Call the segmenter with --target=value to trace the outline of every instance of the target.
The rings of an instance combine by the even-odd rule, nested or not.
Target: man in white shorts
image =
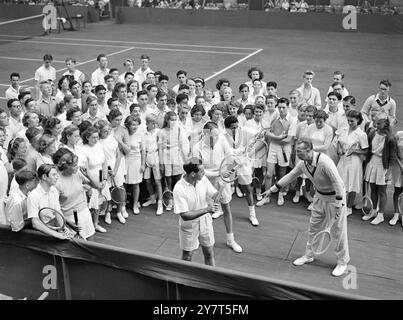
[[[215,241],[212,220],[210,213],[214,213],[218,208],[218,204],[209,203],[209,199],[212,199],[216,195],[217,191],[210,182],[204,175],[204,168],[201,161],[193,159],[188,163],[183,165],[185,175],[176,184],[173,190],[174,204],[174,213],[180,215],[179,222],[179,233],[180,247],[182,250],[182,259],[186,261],[191,261],[193,253],[201,244],[205,260],[205,264],[213,266],[215,265],[214,253],[213,248]]]
[[[226,229],[226,239],[227,246],[231,248],[238,253],[242,252],[241,246],[236,243],[234,239],[232,214],[230,206],[230,202],[232,199],[231,187],[229,183],[225,183],[220,177],[220,166],[224,158],[231,157],[233,153],[227,141],[223,136],[219,135],[218,125],[212,122],[207,122],[203,128],[204,138],[195,145],[192,152],[194,157],[201,160],[206,170],[206,175],[210,182],[217,188],[224,183],[224,187],[223,194],[221,200],[221,204],[224,216],[224,222]]]

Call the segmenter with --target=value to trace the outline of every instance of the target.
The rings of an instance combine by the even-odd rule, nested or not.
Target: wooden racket
[[[362,209],[362,211],[364,215],[369,216],[372,212],[374,208],[373,203],[370,197],[370,185],[369,183],[365,181],[364,183],[365,185],[365,193],[362,199],[363,204]]]
[[[313,253],[316,255],[320,255],[326,252],[330,246],[332,240],[331,229],[334,223],[337,221],[338,217],[336,215],[336,217],[332,219],[326,228],[315,235],[313,239],[311,244]]]
[[[38,216],[39,220],[49,228],[55,231],[63,233],[69,238],[73,238],[75,236],[75,232],[71,230],[67,227],[65,218],[63,214],[52,208],[46,207],[43,208],[39,210]]]

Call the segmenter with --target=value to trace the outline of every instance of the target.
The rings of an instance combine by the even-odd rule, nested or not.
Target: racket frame
[[[49,207],[44,207],[39,210],[38,215],[39,220],[50,229],[57,231],[64,230],[66,227],[66,221],[65,217],[61,213],[54,209]],[[50,210],[56,214],[56,216],[60,216],[62,220],[63,224],[63,225],[59,227],[55,227],[48,225],[48,223],[44,222],[44,219],[40,217],[42,217],[41,211],[42,212],[46,210]],[[51,220],[47,221],[49,222]]]

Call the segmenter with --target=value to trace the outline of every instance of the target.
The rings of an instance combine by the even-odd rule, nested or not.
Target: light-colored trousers
[[[317,233],[325,229],[328,225],[335,217],[336,213],[335,200],[335,196],[323,196],[317,193],[316,193],[312,203],[311,216],[309,225],[308,238],[305,255],[308,257],[314,257],[314,254],[312,250],[312,241]],[[347,224],[346,205],[344,205],[337,221],[333,225],[331,229],[332,241],[335,241],[335,252],[338,264],[346,264],[350,261],[347,230]]]

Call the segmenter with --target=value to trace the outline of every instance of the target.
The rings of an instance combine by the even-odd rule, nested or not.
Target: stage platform
[[[244,252],[240,254],[234,252],[226,246],[223,216],[213,222],[216,240],[215,250],[216,266],[260,276],[264,276],[325,289],[377,299],[403,299],[403,228],[400,224],[393,227],[386,222],[377,226],[361,220],[361,213],[356,211],[348,219],[348,231],[351,260],[349,265],[356,268],[356,289],[344,289],[343,283],[353,284],[353,276],[350,272],[344,276],[337,278],[330,275],[336,261],[332,249],[311,264],[296,268],[291,262],[303,254],[307,237],[307,230],[309,219],[308,203],[303,201],[298,204],[293,204],[289,195],[283,207],[277,206],[276,201],[257,209],[257,214],[260,224],[258,228],[249,224],[246,201],[235,196],[232,205],[234,220],[234,230],[237,242],[243,247]],[[160,216],[155,216],[155,205],[147,208],[141,208],[141,214],[136,216],[128,210],[130,215],[126,224],[122,225],[115,218],[109,227],[102,221],[108,232],[104,234],[97,233],[95,238],[96,242],[168,257],[180,259],[181,255],[178,238],[178,217],[170,211]],[[201,248],[195,253],[192,264],[204,264]]]

